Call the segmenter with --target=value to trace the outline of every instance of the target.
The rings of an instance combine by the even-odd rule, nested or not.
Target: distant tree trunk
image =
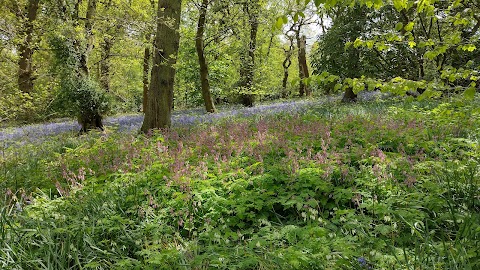
[[[100,64],[100,82],[102,87],[106,92],[110,92],[110,61],[111,51],[113,44],[113,39],[109,37],[104,37],[104,41],[102,45],[102,58]]]
[[[37,17],[37,13],[39,8],[39,0],[29,0],[26,9],[26,14],[21,13],[17,14],[21,20],[25,20],[24,26],[23,30],[21,34],[22,41],[18,49],[20,57],[18,64],[19,69],[18,72],[18,87],[21,92],[29,94],[33,92],[34,84],[34,75],[33,77],[34,70],[32,62],[33,55],[34,49],[32,48],[33,44],[32,43],[33,39],[34,23]]]
[[[288,37],[290,41],[290,45],[288,49],[284,49],[285,55],[285,59],[282,64],[284,71],[284,75],[282,83],[282,88],[283,90],[282,97],[285,98],[287,97],[287,86],[289,75],[289,69],[292,63],[291,58],[291,57],[293,53],[293,37],[289,36],[286,37]]]
[[[200,69],[200,78],[201,82],[202,94],[204,101],[206,111],[211,113],[215,112],[215,107],[211,96],[209,80],[209,74],[208,67],[205,56],[204,51],[204,36],[206,20],[206,16],[209,0],[202,0],[197,28],[196,39],[196,49],[199,61]]]
[[[251,92],[253,86],[255,67],[255,55],[257,43],[258,23],[259,4],[258,0],[253,0],[251,6],[249,2],[245,3],[244,9],[248,16],[250,28],[250,39],[249,44],[248,51],[247,55],[243,57],[242,61],[242,65],[240,74],[241,76],[240,87],[244,89],[247,93],[242,93],[242,104],[247,107],[252,107],[254,102],[254,98]]]
[[[356,102],[357,100],[357,94],[354,93],[353,88],[354,87],[347,87],[345,91],[344,95],[342,99],[342,103],[349,103]],[[357,60],[353,66],[352,69],[354,71],[358,70],[358,61],[360,53],[359,53],[358,49],[352,49],[354,50],[352,56],[351,54],[352,59],[357,59]]]
[[[355,102],[357,101],[357,94],[354,93],[352,87],[348,87],[346,90],[342,99],[342,103],[346,103]]]
[[[282,88],[285,93],[286,93],[288,80],[289,74],[289,68],[291,65],[292,61],[288,57],[284,60],[283,65],[284,71],[284,75],[282,83]]]
[[[80,58],[80,69],[84,74],[84,75],[88,77],[89,75],[88,60],[88,56],[91,51],[93,48],[93,20],[96,14],[97,0],[89,0],[88,3],[87,11],[85,19],[85,31],[87,43],[87,46],[85,50],[81,53]],[[80,0],[76,3],[82,2]]]
[[[150,51],[150,47],[147,45],[145,48],[144,52],[143,65],[143,104],[142,109],[143,113],[145,113],[147,105],[147,97],[149,86],[149,78],[150,64],[149,66],[151,53]]]
[[[97,0],[89,0],[88,2],[84,28],[85,32],[86,44],[86,48],[80,50],[79,61],[79,72],[78,72],[80,80],[88,80],[90,73],[88,65],[88,57],[93,49],[93,22],[96,15],[97,4]],[[88,110],[82,111],[78,117],[78,120],[82,127],[81,129],[81,133],[88,132],[88,131],[96,128],[102,130],[104,129],[103,122],[102,124],[103,117],[98,109],[97,110],[94,105],[92,108]],[[81,0],[78,0],[76,8],[76,17],[79,21],[78,10]],[[80,42],[77,41],[77,46],[80,46]],[[103,73],[103,70],[100,71]]]
[[[306,37],[304,36],[300,36],[300,28],[299,26],[296,32],[296,36],[298,51],[298,56],[299,74],[300,82],[299,91],[299,95],[302,96],[307,95],[305,96],[310,96],[311,94],[310,88],[304,83],[305,79],[309,78],[309,74],[306,55]]]
[[[175,66],[178,54],[180,36],[179,31],[182,0],[159,0],[158,5],[157,28],[150,85],[147,95],[147,104],[144,121],[141,130],[145,133],[152,129],[167,128],[171,127],[171,117],[173,102],[173,91],[175,75]]]

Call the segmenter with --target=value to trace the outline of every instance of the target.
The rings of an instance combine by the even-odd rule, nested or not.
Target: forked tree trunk
[[[26,9],[26,14],[20,13],[16,15],[20,17],[20,19],[25,21],[23,30],[21,34],[22,41],[18,48],[19,53],[20,57],[18,63],[18,87],[21,92],[29,94],[33,92],[34,86],[34,75],[33,77],[34,70],[32,62],[33,55],[34,51],[32,42],[33,42],[34,23],[37,17],[37,13],[39,8],[39,0],[29,0]]]
[[[196,49],[199,61],[200,69],[200,75],[202,95],[205,105],[206,111],[211,113],[215,112],[215,107],[211,96],[209,80],[209,71],[204,52],[204,36],[206,20],[206,16],[209,0],[202,0],[197,28],[196,39]]]
[[[169,128],[171,125],[171,119],[173,100],[173,94],[175,74],[175,66],[178,54],[180,36],[179,31],[182,0],[159,0],[158,5],[157,28],[150,85],[147,95],[147,104],[144,121],[141,130],[145,133],[153,129]]]

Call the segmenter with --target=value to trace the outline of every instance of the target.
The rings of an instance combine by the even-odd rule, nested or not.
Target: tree
[[[331,74],[338,76],[343,82],[347,79],[360,77],[371,74],[373,63],[378,62],[378,57],[365,49],[349,46],[344,45],[353,42],[367,32],[366,30],[369,25],[366,9],[365,7],[356,6],[352,8],[344,7],[340,6],[331,11],[332,22],[330,28],[319,38],[317,50],[313,52],[312,66],[313,64],[315,74],[320,74],[325,71]],[[344,102],[354,102],[358,98],[351,85],[344,84],[345,91],[342,100]],[[374,68],[373,74],[378,70]]]
[[[174,65],[176,64],[179,47],[179,43],[180,37],[179,32],[182,0],[159,0],[158,4],[157,19],[157,27],[154,50],[153,62],[150,85],[147,95],[147,104],[144,121],[141,130],[145,133],[152,129],[167,128],[171,127],[171,116],[173,101],[173,93],[175,74],[176,70]]]
[[[40,0],[28,0],[25,8],[21,8],[16,1],[12,1],[16,16],[18,17],[19,21],[24,22],[19,36],[22,41],[18,47],[19,56],[18,67],[18,87],[21,92],[31,94],[34,88],[34,72],[33,57],[34,49],[33,45],[34,24],[37,18],[37,14],[40,6]]]
[[[289,75],[289,69],[292,63],[291,57],[293,53],[294,49],[294,40],[293,42],[294,37],[287,34],[285,35],[289,41],[288,48],[286,49],[284,48],[285,59],[282,63],[284,74],[282,82],[282,87],[283,91],[282,96],[285,97],[287,96],[287,86]]]
[[[76,0],[72,10],[69,2],[62,1],[63,6],[58,7],[59,11],[57,21],[61,26],[57,31],[49,34],[49,43],[56,59],[55,68],[59,79],[60,91],[56,99],[58,106],[65,111],[76,115],[81,128],[80,132],[83,133],[93,129],[99,129],[103,130],[103,116],[108,108],[108,103],[105,94],[95,80],[90,71],[89,63],[88,59],[94,47],[94,38],[93,31],[97,8],[97,0],[89,0],[86,4],[86,10],[85,17],[81,17],[82,1]],[[83,36],[78,32],[83,23]]]
[[[341,7],[366,8],[365,15],[373,18],[367,23],[380,26],[385,19],[395,18],[389,10],[395,10],[397,14],[397,20],[388,20],[391,27],[371,29],[375,31],[361,31],[360,35],[353,41],[346,42],[347,47],[363,51],[367,50],[378,55],[389,74],[405,73],[393,78],[383,77],[369,78],[363,75],[357,74],[348,80],[344,80],[346,91],[349,86],[354,94],[364,89],[361,85],[365,83],[371,88],[378,88],[384,91],[402,95],[417,90],[422,93],[421,98],[437,96],[446,91],[464,91],[465,97],[472,98],[476,91],[478,77],[479,73],[476,59],[478,54],[479,37],[478,32],[480,28],[479,6],[476,1],[415,1],[411,0],[401,1],[383,1],[350,0],[339,3],[335,1],[314,1],[317,6],[332,12]],[[392,30],[392,21],[396,27]],[[407,60],[410,64],[406,64],[403,60]],[[401,70],[393,67],[402,67]]]
[[[310,87],[304,81],[309,78],[309,73],[307,61],[306,50],[307,43],[306,42],[306,36],[302,34],[302,28],[307,25],[313,23],[312,18],[304,18],[302,17],[297,19],[297,21],[293,23],[292,27],[290,29],[294,34],[297,46],[297,51],[299,74],[300,81],[299,84],[299,96],[310,96],[311,92]]]
[[[143,96],[142,101],[143,99],[142,105],[142,109],[143,113],[145,113],[148,101],[149,78],[150,65],[150,61],[151,55],[150,47],[148,44],[144,47],[143,68]],[[149,34],[147,37],[147,44],[150,38]]]
[[[211,113],[215,112],[215,107],[211,96],[209,78],[209,72],[204,50],[204,36],[206,20],[207,10],[210,0],[202,0],[199,10],[199,16],[196,35],[195,42],[198,59],[200,67],[200,76],[202,96],[203,98],[206,110]]]
[[[248,0],[243,5],[244,12],[248,19],[248,24],[250,32],[248,46],[247,50],[241,55],[241,59],[240,78],[239,86],[242,91],[242,104],[247,107],[252,107],[254,103],[254,97],[252,93],[255,71],[255,54],[257,46],[257,36],[259,24],[258,20],[259,14],[260,9],[259,0]]]

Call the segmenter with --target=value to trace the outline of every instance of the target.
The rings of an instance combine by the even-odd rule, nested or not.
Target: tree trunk
[[[86,42],[86,48],[80,50],[79,61],[79,66],[78,75],[80,80],[88,80],[90,73],[88,65],[88,57],[93,49],[93,43],[94,45],[93,36],[93,21],[95,17],[96,13],[97,5],[97,0],[89,0],[87,5],[87,10],[85,20],[85,26],[84,26]],[[78,120],[82,127],[80,132],[83,133],[93,129],[105,130],[102,121],[103,117],[99,111],[94,106],[87,110],[81,111]],[[78,0],[78,5],[80,5],[81,1],[82,0]],[[78,17],[78,10],[76,10],[76,14]],[[77,41],[79,47],[81,43]],[[77,21],[81,18],[77,17]],[[76,8],[80,8],[79,6]]]
[[[104,43],[102,45],[102,59],[100,63],[100,83],[102,87],[107,93],[110,92],[110,61],[111,51],[113,44],[113,39],[109,37],[105,37],[104,39]]]
[[[310,89],[304,82],[305,79],[309,78],[309,74],[306,55],[306,37],[304,36],[300,36],[300,27],[299,27],[296,32],[297,45],[298,49],[298,56],[299,74],[300,80],[299,93],[300,97],[305,95],[310,97],[311,93]]]
[[[285,98],[287,97],[287,86],[289,74],[289,69],[292,63],[291,58],[291,57],[293,53],[293,37],[289,36],[286,36],[289,38],[290,42],[290,46],[288,49],[284,49],[285,55],[285,59],[282,64],[284,71],[284,77],[282,83],[282,88],[283,90],[282,97]]]
[[[206,111],[211,113],[215,112],[215,107],[211,96],[209,80],[209,71],[204,52],[204,36],[206,20],[206,16],[209,0],[202,0],[197,28],[196,39],[196,49],[199,61],[200,69],[200,75],[202,95],[204,100]]]
[[[175,74],[175,66],[178,54],[180,36],[179,31],[182,0],[159,0],[158,5],[157,28],[155,43],[151,80],[147,96],[147,104],[144,121],[141,130],[145,133],[152,129],[169,128],[171,125],[171,117],[173,101],[173,93]]]
[[[249,19],[250,31],[250,39],[249,43],[248,52],[246,56],[242,60],[241,76],[241,80],[240,87],[244,89],[247,93],[242,93],[242,104],[247,107],[252,107],[254,103],[254,97],[252,93],[251,93],[253,85],[255,68],[255,55],[257,43],[258,24],[258,19],[259,5],[258,0],[254,0],[251,6],[248,1],[245,5],[245,10],[247,14]]]
[[[88,77],[89,75],[88,60],[88,56],[91,51],[93,48],[93,18],[95,17],[97,4],[97,0],[89,0],[88,3],[87,11],[85,21],[85,31],[87,43],[87,46],[85,50],[81,53],[80,58],[80,69],[84,74],[84,75]]]
[[[34,84],[34,75],[33,77],[34,70],[32,60],[34,50],[32,47],[33,36],[34,26],[34,21],[36,20],[39,7],[39,0],[29,0],[27,8],[27,14],[18,14],[21,20],[25,20],[24,26],[21,37],[23,40],[18,49],[20,57],[18,64],[19,69],[18,72],[18,87],[21,92],[29,94],[33,92]]]
[[[342,99],[342,103],[347,103],[356,102],[357,100],[357,94],[354,93],[352,87],[348,87],[346,90]]]
[[[145,48],[144,54],[143,65],[143,103],[142,110],[144,114],[146,112],[148,92],[149,86],[149,81],[148,74],[149,76],[150,67],[149,62],[150,64],[150,58],[151,54],[149,45],[148,47],[147,45]]]

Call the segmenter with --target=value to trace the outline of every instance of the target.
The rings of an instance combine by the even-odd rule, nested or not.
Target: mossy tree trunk
[[[244,2],[244,10],[248,17],[248,21],[250,29],[250,37],[248,47],[248,51],[246,55],[242,56],[242,63],[240,73],[240,77],[241,75],[239,87],[246,93],[242,93],[241,98],[242,104],[247,107],[252,107],[254,103],[254,97],[252,93],[253,84],[254,80],[255,66],[255,55],[257,44],[257,40],[258,28],[259,24],[258,19],[260,6],[258,0],[252,0]]]
[[[309,73],[306,54],[306,36],[302,35],[301,37],[300,34],[300,29],[301,31],[300,25],[296,31],[295,31],[297,43],[298,53],[299,79],[300,77],[299,95],[302,96],[307,95],[305,96],[310,96],[311,94],[310,88],[305,84],[304,80],[308,78],[309,78]]]
[[[144,50],[143,67],[143,101],[142,112],[145,113],[147,105],[147,101],[149,85],[149,80],[150,62],[151,54],[150,47],[147,45]]]
[[[101,44],[102,48],[102,58],[100,64],[100,82],[102,87],[106,92],[110,92],[110,66],[111,50],[113,46],[114,40],[112,37],[106,36],[104,38],[104,42]]]
[[[34,67],[32,61],[34,51],[33,44],[34,24],[36,20],[40,4],[40,0],[29,0],[26,7],[26,14],[20,10],[17,11],[17,17],[22,21],[24,21],[22,31],[20,36],[22,40],[18,48],[19,53],[18,70],[18,86],[20,91],[24,93],[31,94],[34,88]]]
[[[93,38],[94,38],[93,33],[93,28],[94,20],[96,13],[97,4],[97,0],[88,0],[87,11],[85,19],[85,37],[87,42],[86,48],[81,52],[80,57],[80,71],[87,77],[89,76],[88,57],[89,54],[92,50],[94,45]]]
[[[173,94],[175,74],[176,73],[175,66],[178,54],[180,36],[179,31],[182,0],[159,0],[158,5],[157,28],[155,42],[155,46],[153,52],[153,63],[150,83],[147,95],[147,103],[144,121],[141,128],[142,132],[146,133],[150,130],[154,129],[169,128],[171,125],[171,118],[173,102]]]
[[[93,32],[95,16],[96,16],[98,0],[88,0],[85,18],[80,18],[80,12],[82,0],[76,0],[73,15],[73,22],[75,26],[79,26],[82,20],[84,23],[84,27],[86,43],[86,46],[82,46],[82,41],[77,38],[73,41],[78,57],[78,62],[76,66],[76,79],[80,85],[90,80],[90,70],[88,64],[88,57],[94,46],[94,37]],[[97,129],[104,130],[103,122],[103,116],[99,108],[102,104],[96,104],[94,93],[92,89],[86,92],[82,99],[85,104],[81,104],[80,107],[77,118],[81,128],[80,133],[85,133],[90,130]],[[105,72],[101,66],[101,73]]]

